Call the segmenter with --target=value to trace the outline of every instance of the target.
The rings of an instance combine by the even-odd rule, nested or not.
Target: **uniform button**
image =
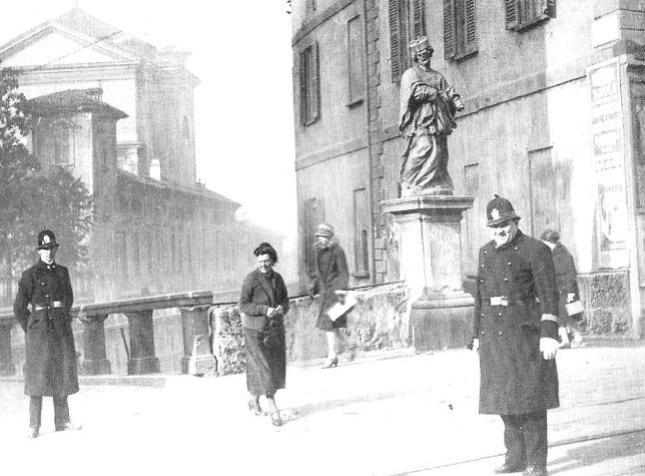
[[[488,254],[487,251],[484,251],[484,254],[487,255]]]
[[[499,312],[498,315],[499,316],[501,317],[503,314],[502,312]]]
[[[485,317],[485,314],[483,313],[481,313],[481,317]]]
[[[480,279],[480,283],[483,283],[485,281],[482,279]]]
[[[519,247],[514,247],[514,251],[515,249],[517,252],[518,248]]]
[[[502,335],[503,334],[502,331],[499,331],[499,335]]]
[[[484,268],[484,264],[483,265],[482,263],[481,268]]]
[[[511,266],[512,264],[512,262],[508,262],[508,265]]]
[[[504,281],[507,282],[509,281],[509,278],[504,278]]]

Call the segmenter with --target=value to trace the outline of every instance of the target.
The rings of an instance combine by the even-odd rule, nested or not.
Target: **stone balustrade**
[[[197,375],[215,372],[217,363],[210,346],[209,335],[208,309],[213,303],[213,293],[209,291],[179,293],[141,297],[111,302],[77,305],[72,308],[71,315],[78,318],[82,323],[82,336],[83,359],[80,370],[83,375],[102,375],[111,373],[111,365],[106,356],[106,348],[104,323],[110,314],[122,314],[127,317],[130,337],[127,369],[129,375],[147,374],[160,372],[159,360],[155,354],[153,314],[155,310],[178,308],[181,314],[184,354],[181,361],[182,373]],[[16,369],[12,356],[11,331],[15,323],[13,312],[6,308],[0,315],[0,375],[15,375]]]

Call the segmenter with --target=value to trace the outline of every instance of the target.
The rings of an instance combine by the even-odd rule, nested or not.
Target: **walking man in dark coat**
[[[28,436],[32,438],[38,437],[41,424],[42,396],[53,396],[56,431],[81,429],[70,422],[69,410],[67,399],[68,395],[78,392],[77,363],[70,313],[73,303],[73,293],[67,268],[54,261],[58,245],[54,233],[48,229],[39,232],[37,248],[40,258],[37,263],[22,274],[14,304],[14,315],[25,333],[25,343],[26,361],[24,369],[25,379],[25,394],[30,396],[30,420]]]
[[[523,471],[524,475],[547,475],[547,409],[559,407],[558,380],[555,358],[558,346],[558,296],[554,266],[550,250],[545,244],[522,233],[518,227],[519,218],[509,200],[497,196],[487,204],[487,225],[493,230],[493,239],[480,249],[473,332],[473,350],[479,350],[481,373],[480,400],[480,414],[500,414],[505,426],[504,441],[507,451],[504,465],[495,470],[496,474]]]

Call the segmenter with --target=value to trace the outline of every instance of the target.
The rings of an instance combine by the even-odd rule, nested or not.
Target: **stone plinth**
[[[451,347],[465,346],[469,342],[474,299],[462,289],[461,237],[461,221],[464,211],[472,207],[474,198],[445,195],[425,195],[382,201],[383,212],[392,214],[399,229],[401,276],[409,286],[412,303],[410,321],[412,343],[418,351]]]
[[[216,360],[212,352],[209,336],[208,305],[188,307],[181,307],[183,340],[184,344],[184,356],[181,362],[182,373],[186,374],[195,375],[215,374],[217,370]]]

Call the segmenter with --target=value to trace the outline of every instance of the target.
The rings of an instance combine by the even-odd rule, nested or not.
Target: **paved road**
[[[73,419],[84,424],[82,432],[53,433],[51,402],[44,406],[42,437],[30,442],[24,437],[27,407],[17,382],[0,381],[0,445],[4,455],[1,474],[30,475],[156,475],[197,473],[207,475],[315,475],[381,476],[408,475],[439,476],[487,475],[503,461],[502,423],[498,417],[477,414],[478,366],[476,355],[463,349],[423,354],[372,354],[330,370],[309,366],[288,368],[287,389],[277,394],[287,424],[279,428],[272,427],[268,417],[253,417],[247,411],[244,377],[201,378],[178,376],[147,379],[148,387],[132,385],[142,379],[114,378],[115,385],[84,385],[80,393],[70,398]],[[645,474],[645,342],[593,341],[584,348],[562,351],[558,356],[561,385],[561,408],[549,412],[549,473],[565,476],[622,475]]]

